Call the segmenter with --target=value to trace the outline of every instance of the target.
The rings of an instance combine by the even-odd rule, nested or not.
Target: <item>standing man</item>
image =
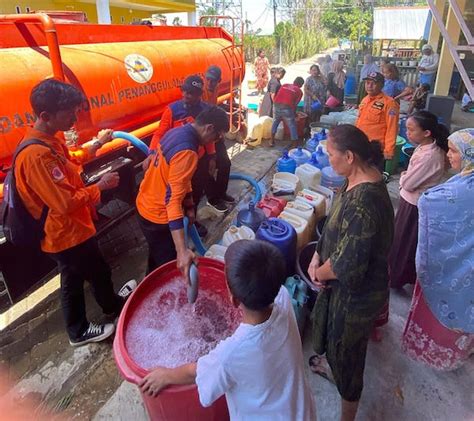
[[[303,95],[301,88],[304,84],[304,79],[301,77],[297,77],[292,84],[283,84],[274,98],[274,115],[271,133],[270,147],[275,145],[275,135],[279,125],[283,119],[286,123],[290,131],[291,141],[298,141],[298,135],[296,121],[296,109]]]
[[[157,150],[141,184],[136,203],[139,216],[139,222],[149,247],[149,255],[147,273],[151,272],[157,267],[176,258],[178,267],[189,282],[189,268],[195,257],[193,252],[186,247],[183,219],[186,215],[192,224],[195,217],[195,208],[192,191],[192,178],[198,166],[198,151],[200,147],[216,141],[229,130],[229,125],[227,115],[223,110],[217,107],[210,107],[201,112],[192,123],[172,129],[166,133],[157,146]]]
[[[172,103],[166,107],[161,119],[159,128],[155,131],[150,144],[150,155],[143,163],[143,169],[146,170],[150,164],[157,149],[158,145],[163,137],[170,129],[182,126],[186,124],[194,122],[196,116],[210,106],[202,100],[204,84],[203,80],[197,75],[191,75],[186,78],[181,88],[183,95],[182,99]],[[214,143],[210,142],[204,146],[200,146],[198,151],[199,161],[198,167],[194,174],[192,182],[193,199],[196,211],[211,173],[213,175],[216,169],[216,151]],[[201,237],[207,236],[207,229],[196,221],[195,225]]]
[[[84,186],[77,166],[69,160],[68,152],[63,139],[56,136],[57,132],[70,130],[76,121],[76,114],[86,100],[82,92],[72,85],[53,79],[47,79],[35,86],[31,93],[30,102],[37,119],[19,146],[33,139],[44,142],[27,146],[17,154],[14,170],[17,191],[27,210],[33,218],[40,220],[46,211],[44,227],[44,236],[41,242],[41,249],[57,262],[61,278],[61,303],[70,345],[75,346],[102,341],[114,332],[114,324],[98,324],[87,321],[83,286],[85,279],[90,281],[94,297],[104,313],[115,317],[119,315],[126,298],[136,286],[136,281],[130,281],[122,287],[118,294],[114,293],[110,270],[101,253],[95,236],[96,232],[92,217],[95,207],[100,201],[102,191],[114,188],[119,184],[118,173],[105,174],[96,185]],[[102,145],[111,140],[112,131],[108,130],[95,142],[87,152],[94,154]]]
[[[368,94],[362,101],[359,107],[359,116],[356,123],[356,127],[360,129],[366,134],[370,141],[378,141],[381,145],[385,160],[389,160],[393,158],[395,151],[396,139],[398,133],[399,111],[399,105],[395,100],[382,92],[384,85],[384,76],[378,72],[373,72],[368,74],[365,79],[365,89]],[[384,162],[381,162],[376,164],[382,173],[384,170]]]
[[[434,52],[432,47],[429,43],[422,46],[422,57],[418,64],[419,76],[419,84],[429,84],[432,89],[434,86],[434,79],[437,71],[439,59],[439,55]]]
[[[235,204],[235,199],[231,196],[227,194],[231,164],[224,141],[224,137],[215,143],[216,169],[214,174],[210,174],[207,183],[204,188],[208,200],[207,204],[220,213],[225,213],[228,209],[228,204]],[[205,85],[202,97],[203,101],[207,102],[211,105],[217,105],[218,91],[218,86],[221,80],[221,68],[212,64],[207,70],[205,76]]]

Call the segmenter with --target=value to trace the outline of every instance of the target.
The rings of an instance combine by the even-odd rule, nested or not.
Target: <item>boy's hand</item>
[[[169,381],[169,369],[164,367],[158,367],[150,373],[139,383],[139,387],[142,392],[147,394],[150,396],[156,397],[159,393],[162,390],[171,384]]]

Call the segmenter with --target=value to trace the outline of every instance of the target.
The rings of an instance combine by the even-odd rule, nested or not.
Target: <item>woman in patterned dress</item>
[[[257,90],[259,95],[263,94],[264,90],[268,83],[269,78],[268,76],[270,65],[269,61],[267,59],[263,50],[259,50],[256,58],[254,64],[254,69],[255,75],[257,79]]]
[[[327,88],[325,84],[325,80],[320,70],[318,65],[314,64],[310,67],[310,76],[306,80],[304,86],[304,112],[309,116],[309,123],[319,121],[320,117],[322,113],[322,109],[326,101],[326,92]],[[312,103],[317,100],[321,103],[321,108],[317,110],[313,110]]]
[[[439,370],[453,370],[460,367],[474,351],[474,237],[472,230],[474,223],[474,127],[455,132],[448,138],[449,144],[448,158],[453,169],[460,172],[445,183],[427,190],[420,198],[418,203],[419,215],[419,234],[416,262],[417,280],[414,291],[409,315],[402,338],[402,348],[412,358]]]
[[[370,141],[361,130],[351,125],[339,125],[329,132],[327,147],[330,163],[337,173],[347,177],[347,181],[335,199],[308,270],[311,279],[320,290],[313,311],[313,348],[317,354],[310,359],[311,369],[316,373],[328,378],[332,377],[342,398],[341,421],[351,421],[355,418],[363,386],[363,376],[368,341],[376,319],[388,298],[389,288],[387,257],[392,242],[394,212],[385,184],[375,164],[382,155],[379,143]]]

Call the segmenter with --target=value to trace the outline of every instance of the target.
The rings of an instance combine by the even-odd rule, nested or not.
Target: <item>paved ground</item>
[[[59,415],[80,419],[145,420],[147,417],[136,387],[122,381],[116,369],[111,350],[111,342],[91,345],[74,350],[69,346],[63,329],[57,294],[52,294],[31,312],[0,335],[0,360],[3,364],[4,375],[15,386],[2,398],[11,397],[19,409],[27,399],[35,399],[39,414],[46,413],[48,418]],[[474,363],[472,359],[462,368],[450,373],[438,373],[407,358],[400,350],[400,338],[408,311],[412,291],[408,289],[402,294],[392,294],[390,323],[384,328],[384,340],[380,343],[371,343],[369,347],[365,383],[358,420],[427,420],[474,420],[474,402],[472,398],[474,387]],[[146,247],[135,217],[131,216],[101,239],[101,246],[113,270],[114,282],[117,288],[129,278],[142,279],[145,269]],[[257,178],[265,190],[272,173],[274,163],[280,153],[279,148],[260,147],[254,150],[243,149],[239,144],[229,144],[229,152],[232,158],[234,172],[242,172]],[[210,229],[208,244],[217,241],[235,216],[238,209],[251,198],[248,186],[241,182],[231,182],[230,192],[241,201],[233,211],[225,215],[217,215],[206,207],[200,207],[200,217]],[[335,386],[306,370],[315,396],[320,421],[337,420],[339,413],[339,399]],[[305,77],[312,59],[287,67],[288,71],[285,81],[300,75]],[[100,311],[88,292],[88,312],[92,320],[101,320]],[[398,176],[388,186],[395,208],[398,204]],[[311,354],[309,323],[304,338],[304,349],[306,360]],[[462,120],[467,115],[456,113],[452,123],[474,126],[474,122]],[[256,97],[246,97],[247,102]]]

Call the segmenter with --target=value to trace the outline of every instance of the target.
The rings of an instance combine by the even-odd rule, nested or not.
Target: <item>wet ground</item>
[[[122,380],[115,366],[112,354],[112,341],[73,349],[69,346],[63,327],[57,292],[52,292],[49,296],[28,313],[0,333],[0,356],[4,375],[13,387],[5,396],[15,396],[15,403],[19,408],[26,400],[33,399],[39,415],[47,413],[47,417],[85,419],[146,420],[147,416],[136,387]],[[390,305],[391,314],[389,323],[383,330],[383,342],[370,344],[367,359],[364,390],[357,420],[418,420],[474,420],[474,401],[471,394],[474,389],[474,363],[472,359],[462,368],[450,373],[440,373],[411,360],[400,351],[400,339],[410,304],[411,288],[401,293],[392,293]],[[114,283],[117,289],[129,278],[142,279],[144,275],[147,249],[135,218],[134,214],[100,239],[101,247],[113,270]],[[247,149],[236,143],[228,143],[234,172],[245,173],[259,180],[263,190],[267,187],[274,170],[274,164],[285,144],[279,144],[275,149],[264,145],[253,150]],[[199,217],[209,229],[207,245],[217,242],[238,211],[252,196],[248,183],[232,181],[228,192],[239,199],[239,204],[227,214],[217,214],[207,206],[201,206]],[[339,398],[335,386],[306,369],[317,404],[318,418],[324,421],[336,420],[339,416]],[[284,82],[293,80],[297,76],[306,77],[311,60],[305,60],[287,67],[288,72]],[[454,114],[453,125],[474,127],[473,115],[458,111]],[[91,320],[101,321],[101,312],[91,297],[90,291],[86,288],[88,313]],[[398,177],[394,177],[388,185],[395,209],[398,204]],[[310,330],[308,323],[303,342],[306,361],[311,354]],[[245,97],[245,102],[252,102],[259,97]],[[255,121],[255,115],[250,115],[250,121]],[[110,206],[124,206],[118,202]]]

